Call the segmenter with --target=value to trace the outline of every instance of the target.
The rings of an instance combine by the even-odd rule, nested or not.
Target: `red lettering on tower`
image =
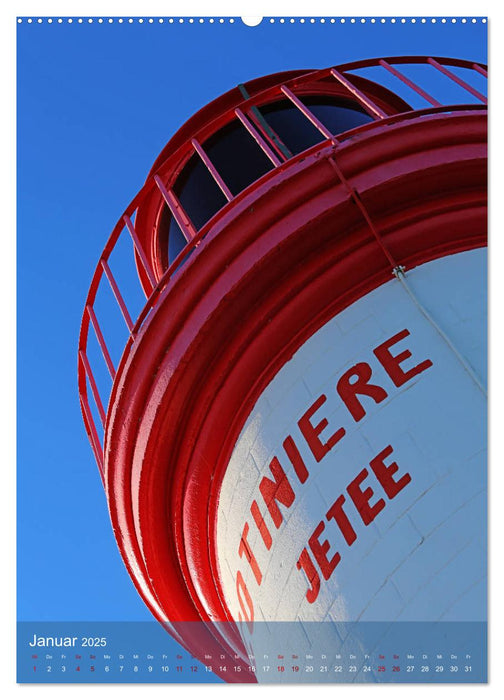
[[[325,581],[330,578],[343,557],[338,550],[330,554],[331,545],[328,539],[320,540],[326,522],[320,521],[311,535],[296,564],[297,568],[304,571],[311,586],[306,593],[307,602],[312,603],[317,599],[320,588],[319,569]],[[336,390],[353,419],[358,423],[367,413],[359,398],[366,395],[378,405],[389,396],[382,386],[370,382],[373,372],[368,362],[359,362],[341,375],[336,385]],[[259,484],[259,491],[276,528],[279,529],[284,520],[279,504],[289,509],[297,496],[276,455],[268,464],[272,478],[263,476]],[[298,426],[316,462],[320,462],[324,457],[347,433],[342,426],[326,440],[320,436],[330,423],[326,417],[313,418],[328,399],[323,393],[309,407],[298,421]],[[373,352],[396,387],[400,386],[434,364],[427,358],[406,371],[400,366],[413,355],[408,349],[393,355],[390,348],[410,335],[405,328],[375,348]],[[395,498],[412,479],[408,472],[398,475],[399,468],[396,462],[384,462],[394,451],[390,444],[368,463],[388,500]],[[384,498],[378,498],[372,503],[375,492],[371,486],[363,487],[363,482],[369,475],[368,469],[364,467],[348,485],[346,489],[364,525],[369,526],[386,505]],[[359,537],[353,525],[354,511],[347,513],[345,496],[340,493],[325,515],[327,522],[334,520],[347,545],[351,546]],[[304,484],[311,474],[292,435],[287,434],[282,445],[300,484]],[[250,528],[249,522],[245,522],[238,548],[239,557],[247,559],[258,585],[262,583],[263,575],[248,540]],[[273,543],[272,531],[268,528],[257,500],[252,500],[250,512],[267,550],[271,550]],[[241,609],[246,622],[253,621],[253,604],[242,574],[239,570],[237,576],[237,590]]]
[[[369,364],[365,362],[359,362],[343,374],[337,383],[337,391],[356,422],[360,421],[366,414],[366,412],[356,395],[366,395],[370,397],[377,403],[383,401],[388,395],[386,391],[381,387],[375,384],[370,384],[369,381],[372,375],[372,370]],[[351,377],[356,377],[356,381],[351,382]]]
[[[317,526],[308,541],[311,550],[320,568],[325,580],[329,579],[341,558],[340,554],[337,551],[334,556],[329,560],[327,554],[330,548],[330,544],[328,540],[324,540],[321,544],[319,538],[325,528],[323,521],[321,521]]]
[[[297,476],[301,484],[307,480],[309,473],[296,445],[292,436],[288,435],[284,441],[283,446],[287,455],[293,466]]]
[[[326,515],[327,520],[329,521],[333,518],[335,520],[348,545],[352,545],[357,538],[355,531],[350,522],[346,514],[343,510],[343,505],[345,502],[345,497],[341,494],[332,505]]]
[[[409,473],[404,474],[398,481],[393,480],[393,475],[397,472],[399,468],[396,462],[392,462],[388,467],[383,460],[393,452],[392,446],[388,445],[385,449],[380,452],[376,457],[371,460],[370,465],[374,473],[384,490],[388,498],[392,499],[411,481],[411,477]]]
[[[410,335],[408,330],[404,329],[374,349],[374,353],[395,385],[395,386],[400,387],[410,379],[432,366],[432,360],[426,359],[405,372],[400,366],[403,362],[412,356],[410,350],[406,349],[395,356],[390,353],[389,348],[397,343],[401,340]]]
[[[250,509],[252,515],[255,523],[260,533],[262,538],[265,545],[268,550],[272,547],[272,537],[268,528],[260,511],[256,500],[253,500]]]
[[[243,613],[243,619],[240,613],[238,615],[240,623],[244,618],[248,625],[251,634],[253,630],[254,612],[253,603],[247,587],[243,578],[241,571],[237,570],[236,582],[237,594],[240,607]],[[244,600],[242,597],[243,593]]]
[[[369,475],[368,469],[363,469],[348,485],[347,490],[364,524],[369,525],[387,504],[382,497],[371,506],[370,502],[374,495],[373,489],[369,487],[362,489],[361,484]],[[399,469],[395,461],[386,466],[384,459],[392,454],[393,448],[389,445],[378,454],[370,463],[373,472],[389,499],[393,498],[412,480],[408,473],[403,475],[398,481],[392,477]],[[328,580],[342,559],[340,552],[336,552],[330,560],[328,554],[331,545],[328,540],[320,541],[320,537],[325,528],[325,524],[322,520],[317,526],[308,541],[309,547],[314,556],[315,561],[325,580]],[[340,494],[326,513],[327,521],[335,520],[348,546],[352,545],[358,537],[349,516],[342,508],[345,501],[344,495]],[[304,569],[312,586],[306,595],[307,599],[311,604],[316,598],[320,588],[320,580],[317,576],[317,570],[305,547],[297,564],[298,569]]]
[[[270,464],[270,470],[275,479],[274,481],[264,476],[259,485],[259,489],[263,497],[265,505],[270,513],[277,530],[283,521],[283,517],[277,505],[277,501],[287,507],[291,506],[295,498],[294,492],[281,466],[277,457],[274,457]]]
[[[257,582],[260,586],[262,579],[262,573],[248,541],[249,525],[247,521],[245,523],[239,545],[238,551],[240,558],[244,554],[251,567]]]
[[[360,486],[363,480],[367,477],[369,473],[367,469],[363,469],[352,482],[348,485],[347,490],[359,513],[363,521],[366,526],[370,524],[385,506],[385,501],[380,498],[372,507],[369,503],[374,494],[372,487],[367,487],[363,492]]]
[[[320,588],[320,578],[306,548],[304,548],[296,564],[298,570],[304,570],[311,587],[308,590],[306,594],[306,598],[310,604],[314,602],[317,599]]]
[[[345,434],[344,428],[339,429],[324,443],[320,440],[319,435],[328,425],[328,421],[324,417],[317,425],[313,426],[310,419],[313,415],[327,399],[326,395],[321,395],[309,408],[298,421],[298,425],[317,462],[319,462]]]

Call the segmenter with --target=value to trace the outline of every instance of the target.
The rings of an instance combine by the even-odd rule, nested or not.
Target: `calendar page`
[[[134,683],[245,684],[479,684],[487,682],[486,250],[487,20],[480,16],[304,16],[18,16],[17,21],[18,364],[17,681],[22,684]]]

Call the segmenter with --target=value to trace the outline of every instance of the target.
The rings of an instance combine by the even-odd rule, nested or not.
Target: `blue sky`
[[[151,617],[135,590],[120,559],[109,522],[102,486],[81,419],[76,382],[78,331],[86,294],[98,257],[117,219],[140,188],[159,151],[183,122],[207,102],[241,82],[275,71],[299,68],[317,68],[379,55],[422,54],[453,56],[486,62],[486,24],[377,23],[271,24],[266,20],[253,29],[236,20],[234,24],[120,23],[18,24],[18,289],[18,615],[20,620],[147,620]]]

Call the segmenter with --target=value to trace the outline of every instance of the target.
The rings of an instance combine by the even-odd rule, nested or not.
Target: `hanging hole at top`
[[[242,22],[246,25],[250,27],[254,27],[259,25],[262,21],[263,17],[252,17],[249,16],[245,17],[241,17]]]

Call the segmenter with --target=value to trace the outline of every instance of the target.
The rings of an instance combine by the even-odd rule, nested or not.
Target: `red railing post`
[[[258,131],[240,109],[236,107],[235,114],[249,133],[254,139],[276,168],[281,164],[280,160],[275,154]]]
[[[85,426],[88,433],[95,458],[96,459],[102,480],[104,479],[104,472],[103,451],[92,415],[86,398],[81,397],[81,406],[84,417]]]
[[[191,141],[194,149],[208,170],[228,201],[232,201],[233,195],[225,183],[210,159],[197,140],[193,138]]]
[[[156,280],[154,274],[143,249],[130,218],[127,214],[124,214],[123,219],[130,234],[136,251],[142,263],[142,265],[149,280],[151,286],[150,293],[156,285]]]
[[[287,86],[283,85],[280,88],[282,92],[301,112],[318,130],[322,135],[336,143],[338,143],[337,139],[325,125],[307,108],[297,96],[295,96]]]
[[[379,64],[383,67],[389,72],[400,80],[422,97],[432,105],[437,107],[441,106],[441,103],[431,96],[419,86],[408,78],[398,70],[383,59],[379,59]]]
[[[375,119],[379,118],[380,119],[384,118],[388,115],[368,97],[352,84],[348,78],[334,68],[332,68],[329,73],[335,78],[352,94],[353,94],[362,105]]]
[[[115,279],[106,260],[102,258],[101,263],[103,270],[118,304],[130,334],[133,329],[134,324],[119,289]]]
[[[89,380],[91,388],[100,417],[103,426],[104,426],[106,418],[105,412],[94,376],[91,369],[87,356],[84,350],[80,350],[79,353],[85,372]]]
[[[184,237],[188,242],[196,236],[197,232],[189,217],[185,211],[182,205],[174,193],[172,189],[167,189],[159,175],[154,175],[154,180],[166,203],[178,225]]]
[[[427,60],[427,62],[439,71],[445,75],[451,80],[460,86],[479,100],[484,104],[487,104],[487,100],[484,95],[483,95],[471,86],[449,70],[444,66],[434,59],[430,57]]]
[[[91,323],[93,327],[104,358],[108,369],[112,379],[113,380],[115,376],[115,369],[107,347],[102,333],[101,328],[96,317],[93,307],[91,305],[87,305],[86,307]]]
[[[472,66],[473,70],[474,70],[486,78],[487,78],[487,71],[481,66],[479,64],[473,63]]]

